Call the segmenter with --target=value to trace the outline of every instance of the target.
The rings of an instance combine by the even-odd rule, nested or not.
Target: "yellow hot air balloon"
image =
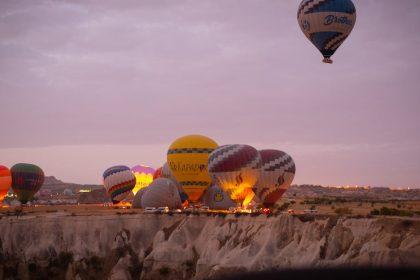
[[[207,166],[210,153],[218,147],[217,143],[208,137],[200,135],[189,135],[176,139],[170,146],[167,153],[167,162],[172,172],[176,179],[181,185],[187,194],[190,202],[198,202],[205,191],[211,183],[211,179],[209,175]]]

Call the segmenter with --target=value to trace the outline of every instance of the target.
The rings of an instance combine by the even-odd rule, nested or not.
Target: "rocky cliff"
[[[306,219],[284,215],[269,217],[262,216],[254,217],[248,216],[236,217],[232,215],[222,216],[170,215],[140,214],[134,213],[93,216],[77,216],[63,212],[56,212],[40,216],[4,217],[0,218],[0,279],[9,277],[30,278],[105,279],[202,279],[235,272],[276,268],[375,265],[420,266],[420,221],[412,219],[380,218],[318,217],[314,219]]]

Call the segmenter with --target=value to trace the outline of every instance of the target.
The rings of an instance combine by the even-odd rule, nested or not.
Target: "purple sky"
[[[49,174],[71,182],[98,183],[104,169],[113,164],[133,165],[143,163],[156,167],[165,161],[167,146],[178,136],[191,133],[201,133],[214,138],[219,144],[234,143],[247,143],[259,148],[278,148],[290,153],[295,159],[297,166],[296,183],[381,185],[420,187],[420,31],[420,0],[356,0],[357,22],[352,34],[336,53],[333,66],[321,63],[321,56],[300,31],[296,18],[296,11],[300,1],[253,1],[244,0],[134,1],[0,1],[0,117],[2,124],[0,139],[0,163],[10,166],[18,162],[35,162]]]

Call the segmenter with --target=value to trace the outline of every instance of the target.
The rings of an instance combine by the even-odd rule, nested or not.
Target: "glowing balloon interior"
[[[221,187],[230,197],[234,201],[243,206],[247,206],[254,196],[252,189],[259,178],[261,163],[261,157],[256,149],[248,145],[233,144],[235,145],[225,145],[218,148],[210,154],[208,167],[213,181]]]
[[[156,171],[154,169],[148,166],[142,165],[138,165],[136,166],[135,166],[131,169],[134,174],[136,179],[136,183],[135,186],[132,191],[134,195],[140,190],[148,186],[153,180],[153,175]]]

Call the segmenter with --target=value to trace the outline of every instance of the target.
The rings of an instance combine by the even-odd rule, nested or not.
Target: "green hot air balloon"
[[[33,196],[37,193],[43,184],[44,180],[44,173],[42,169],[36,165],[24,163],[18,163],[11,168],[12,180],[12,188],[17,196],[19,201],[24,204],[31,200],[32,200]]]

